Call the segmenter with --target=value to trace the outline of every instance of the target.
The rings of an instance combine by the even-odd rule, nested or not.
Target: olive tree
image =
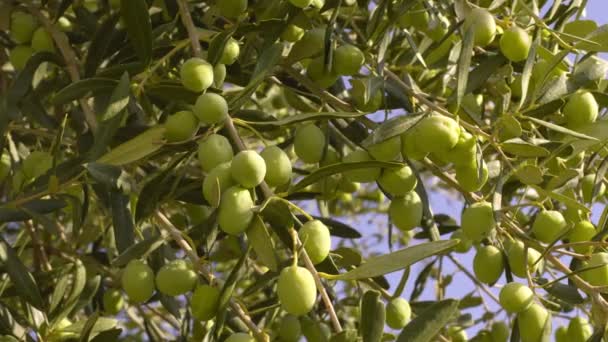
[[[598,54],[608,51],[607,27],[583,18],[586,1],[506,0],[68,0],[6,0],[0,3],[0,153],[0,341],[300,341],[463,341],[530,341],[603,341],[608,319],[608,256],[605,239],[608,229],[605,177],[608,169],[605,62]],[[456,216],[430,201],[430,195],[448,198],[463,209]]]

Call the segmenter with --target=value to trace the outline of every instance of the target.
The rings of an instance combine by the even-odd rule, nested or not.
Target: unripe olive
[[[34,50],[30,46],[26,45],[19,45],[10,50],[9,59],[15,70],[22,70],[26,65],[30,57],[34,54]]]
[[[50,34],[46,30],[45,28],[41,27],[34,32],[32,38],[31,45],[35,52],[39,52],[43,51],[50,52],[54,52],[55,48],[53,40]]]
[[[338,80],[339,76],[331,65],[329,72],[325,68],[325,60],[324,56],[320,56],[313,59],[308,65],[306,71],[307,76],[312,80],[320,87],[324,89],[329,87],[335,83]]]
[[[196,272],[192,269],[192,265],[183,260],[174,260],[162,266],[156,275],[156,286],[159,291],[170,296],[175,296],[183,294],[193,289],[196,284],[198,278]]]
[[[11,14],[10,34],[12,39],[19,44],[24,44],[30,42],[35,31],[38,26],[35,19],[31,14],[23,12],[17,11]]]
[[[209,320],[215,317],[217,313],[221,293],[219,289],[209,285],[204,284],[196,287],[191,298],[190,303],[192,315],[198,320],[205,321]]]
[[[304,267],[294,266],[285,267],[281,272],[278,279],[277,288],[277,295],[282,308],[290,314],[298,316],[307,314],[314,306],[316,299],[316,285],[313,277],[309,271]]]
[[[571,243],[582,242],[586,242],[590,241],[597,233],[595,226],[589,221],[585,220],[583,221],[577,222],[569,233],[569,239]],[[587,254],[592,252],[594,246],[573,246],[572,248],[576,253]]]
[[[248,0],[219,0],[221,1],[216,1],[216,5],[219,11],[220,15],[229,18],[233,19],[238,17],[242,14],[246,12],[248,4]]]
[[[592,203],[594,199],[598,197],[602,197],[605,193],[606,187],[605,183],[601,180],[596,193],[593,197],[593,190],[594,192],[596,173],[591,173],[584,176],[581,181],[582,198],[585,203]]]
[[[453,250],[458,253],[467,253],[470,249],[472,246],[472,241],[464,235],[462,229],[458,229],[460,230],[456,230],[451,236],[451,239],[456,239],[460,240],[458,244],[456,246],[455,245]]]
[[[226,76],[226,68],[225,64],[224,64],[219,63],[214,66],[213,71],[214,78],[213,83],[214,86],[221,89],[223,87]]]
[[[597,118],[599,108],[594,96],[589,92],[583,91],[575,93],[569,97],[568,101],[563,108],[563,113],[569,127],[578,128],[586,124],[595,122]]]
[[[303,161],[310,164],[317,163],[322,159],[325,148],[326,140],[324,133],[320,128],[313,124],[306,124],[308,125],[300,126],[296,131],[294,141],[294,149],[297,156]]]
[[[502,273],[504,268],[503,257],[501,252],[498,248],[491,246],[481,246],[478,250],[474,258],[473,265],[474,273],[479,281],[489,284],[493,284],[498,280]]]
[[[509,328],[506,323],[502,322],[496,322],[492,324],[491,328],[491,332],[492,342],[507,342],[510,333]]]
[[[290,160],[286,153],[278,146],[268,146],[259,155],[264,159],[266,167],[266,174],[264,179],[269,186],[274,187],[287,184],[291,180],[292,174],[292,165]]]
[[[428,152],[423,151],[417,148],[416,143],[416,139],[415,134],[413,134],[414,130],[412,129],[401,135],[401,151],[403,158],[406,158],[410,160],[422,160],[427,156]]]
[[[219,63],[227,65],[233,64],[237,59],[240,53],[240,48],[238,43],[235,39],[231,38],[226,42],[222,54],[219,60]]]
[[[520,336],[522,342],[536,342],[541,340],[541,337],[545,329],[545,325],[551,325],[551,319],[549,314],[545,308],[538,304],[533,303],[528,309],[518,314],[517,319]]]
[[[191,139],[197,133],[199,126],[198,118],[190,111],[180,111],[168,117],[164,125],[165,127],[165,138],[170,142],[179,142]]]
[[[292,315],[287,315],[282,318],[279,329],[279,336],[281,341],[290,342],[294,342],[298,341],[302,333],[301,329],[301,325],[298,318]]]
[[[121,291],[117,289],[110,289],[105,291],[103,297],[103,304],[104,310],[107,314],[111,315],[115,315],[122,310],[124,304],[124,300]]]
[[[394,196],[402,196],[411,191],[414,190],[417,184],[417,178],[409,166],[405,165],[403,167],[395,169],[384,169],[378,180],[378,182],[384,191]]]
[[[501,305],[507,312],[512,313],[518,313],[523,311],[527,309],[533,302],[534,294],[531,289],[527,286],[523,284],[516,282],[511,282],[502,287],[499,296],[499,300]]]
[[[318,220],[313,220],[305,223],[300,229],[298,233],[300,241],[302,242],[305,249],[313,264],[319,264],[328,256],[331,246],[331,242],[330,231],[324,223]]]
[[[248,150],[239,152],[233,159],[231,166],[231,172],[232,178],[244,188],[252,188],[258,185],[263,181],[266,174],[266,165],[264,160],[256,151]]]
[[[155,290],[154,273],[152,269],[147,264],[140,260],[131,260],[122,272],[121,281],[122,286],[130,301],[134,303],[142,303],[151,298]]]
[[[449,335],[451,341],[454,342],[466,342],[468,341],[468,337],[466,331],[463,327],[457,326],[450,326],[448,329],[448,337]]]
[[[44,174],[52,167],[53,161],[53,157],[50,153],[42,151],[33,151],[23,160],[22,165],[22,170],[25,177],[29,179],[34,179]]]
[[[217,124],[223,122],[228,115],[228,105],[225,99],[221,95],[213,93],[206,93],[200,95],[197,99],[193,108],[193,111],[201,123],[209,125]]]
[[[305,31],[301,28],[295,25],[291,24],[290,23],[282,33],[280,38],[288,42],[296,42],[300,40],[304,35]]]
[[[343,177],[339,181],[338,185],[338,189],[343,192],[346,193],[350,194],[356,192],[360,189],[360,183],[350,181]]]
[[[392,199],[389,208],[389,217],[392,223],[398,228],[403,231],[407,231],[419,226],[422,220],[423,208],[421,199],[415,191],[411,191],[401,197],[396,197]]]
[[[400,16],[397,20],[397,24],[402,28],[406,28],[413,27],[419,30],[422,30],[428,28],[429,20],[429,13],[425,7],[419,2],[413,6],[408,9],[407,12]]]
[[[248,334],[244,333],[237,333],[233,334],[226,339],[225,342],[255,342],[255,339]]]
[[[354,170],[346,171],[342,174],[349,180],[355,182],[362,182],[360,183],[372,182],[379,178],[381,172],[380,168],[374,167],[376,168],[362,168]],[[347,154],[343,159],[343,162],[348,163],[371,161],[372,159],[369,153],[362,149],[357,149]]]
[[[298,60],[314,56],[319,54],[324,50],[325,28],[316,28],[306,32],[302,38],[297,42],[294,45],[290,51],[289,57]]]
[[[477,141],[475,137],[469,133],[462,129],[457,143],[452,149],[448,151],[438,152],[437,156],[441,159],[456,166],[462,166],[471,165],[472,163],[476,163],[477,151]]]
[[[395,136],[376,144],[372,145],[367,149],[369,153],[374,159],[382,161],[391,161],[397,158],[400,152],[401,145],[401,141],[399,136]]]
[[[542,261],[536,262],[540,257],[542,255],[534,249],[530,248],[527,249],[527,258],[526,258],[524,242],[519,241],[513,241],[507,251],[508,260],[511,272],[518,277],[523,278],[527,278],[526,267],[532,275],[542,264]]]
[[[461,227],[463,232],[466,237],[473,241],[478,242],[489,235],[496,225],[492,206],[489,202],[483,201],[472,204],[464,210],[461,219]]]
[[[386,321],[387,325],[393,329],[402,329],[409,322],[411,315],[411,308],[408,301],[400,297],[393,299],[389,301],[386,307]]]
[[[588,270],[581,273],[581,276],[586,280],[592,285],[599,286],[608,286],[608,253],[604,252],[599,252],[591,255],[590,259],[582,263],[582,268],[594,268]]]
[[[537,216],[532,226],[532,231],[535,235],[537,239],[541,241],[546,243],[550,243],[554,242],[563,231],[566,228],[567,224],[561,212],[554,210],[542,210]]]
[[[476,8],[471,10],[464,23],[464,29],[466,33],[471,27],[474,34],[474,42],[476,46],[485,47],[493,41],[496,33],[496,25],[494,17],[487,10],[480,8]]]
[[[310,5],[315,8],[318,9],[322,9],[325,4],[325,0],[312,0]],[[295,0],[298,1],[304,1],[302,0]]]
[[[382,106],[383,98],[383,94],[381,90],[382,89],[378,89],[366,99],[366,88],[363,82],[355,82],[351,80],[350,98],[351,98],[356,108],[364,112],[375,112]]]
[[[486,162],[482,161],[481,179],[479,175],[478,169],[476,165],[464,165],[460,166],[458,165],[455,167],[456,179],[460,186],[466,191],[472,192],[479,191],[486,183],[488,179],[488,168]]]
[[[410,130],[412,135],[415,140],[415,145],[417,149],[426,153],[437,153],[449,151],[458,144],[460,133],[460,127],[456,121],[446,116],[436,114],[432,114],[425,117],[415,126]]]
[[[245,231],[249,225],[253,217],[253,209],[254,203],[248,190],[237,186],[233,186],[224,192],[221,197],[218,218],[219,227],[225,232],[232,235],[237,235]]]
[[[579,317],[575,317],[569,322],[567,333],[568,341],[573,342],[586,342],[593,334],[593,328],[585,318]]]
[[[568,335],[568,330],[566,326],[559,326],[555,331],[555,342],[569,342]]]
[[[186,89],[196,92],[200,92],[205,90],[213,84],[214,79],[213,66],[201,58],[190,58],[181,66],[180,73],[180,78],[183,85]]]
[[[312,4],[312,0],[289,0],[290,3],[295,6],[300,8],[304,8]]]
[[[360,49],[353,45],[347,44],[348,45],[343,45],[337,48],[334,53],[334,70],[337,74],[342,75],[353,75],[357,74],[365,62],[365,57],[363,53]]]
[[[440,41],[449,31],[450,23],[448,19],[444,15],[438,14],[436,18],[429,23],[429,28],[425,31],[429,38],[436,42]]]
[[[232,160],[233,156],[233,151],[228,139],[221,135],[217,134],[211,134],[200,143],[198,149],[198,158],[202,169],[207,172],[209,171],[218,165]]]
[[[532,41],[531,38],[525,30],[517,26],[513,26],[504,32],[500,40],[500,45],[501,53],[510,60],[514,62],[524,61],[528,56]]]

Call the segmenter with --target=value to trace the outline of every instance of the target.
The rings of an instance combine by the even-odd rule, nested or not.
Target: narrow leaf
[[[145,0],[121,0],[121,7],[120,12],[130,41],[133,46],[136,53],[139,58],[144,64],[148,64],[152,57],[153,40],[152,33],[152,28],[147,4]]]
[[[458,306],[459,302],[456,300],[449,299],[439,302],[437,302],[426,309],[409,323],[402,331],[398,337],[397,342],[426,342],[430,341],[454,318],[458,311]]]
[[[0,241],[0,262],[3,266],[15,288],[20,295],[24,299],[33,306],[41,310],[44,310],[44,302],[37,285],[32,275],[27,269],[11,246],[5,241]]]

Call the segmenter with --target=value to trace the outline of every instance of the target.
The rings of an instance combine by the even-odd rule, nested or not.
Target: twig
[[[202,50],[199,39],[199,35],[195,26],[192,20],[188,7],[187,1],[183,0],[178,0],[177,3],[178,3],[179,11],[182,22],[186,29],[188,33],[193,51],[193,54],[197,57],[202,57]]]
[[[448,255],[449,259],[462,271],[484,292],[497,303],[500,304],[499,299],[482,283],[478,280],[477,280],[475,276],[458,261],[451,255]]]

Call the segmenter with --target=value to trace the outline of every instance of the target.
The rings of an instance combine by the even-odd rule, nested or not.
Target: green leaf
[[[147,4],[145,0],[121,0],[121,5],[120,12],[130,41],[140,61],[146,64],[150,63],[152,56],[153,43],[152,28]]]
[[[341,173],[352,170],[370,168],[398,168],[403,166],[403,163],[392,162],[370,161],[365,161],[363,162],[353,162],[333,164],[328,166],[322,167],[318,169],[306,176],[291,188],[289,192],[292,193],[300,191],[309,185],[313,184],[322,179],[332,175]]]
[[[396,342],[425,342],[432,341],[435,336],[455,317],[458,312],[458,307],[459,303],[457,300],[450,299],[438,302],[437,302],[426,309],[419,315],[412,320],[401,332]]]
[[[86,273],[86,269],[84,265],[80,260],[76,260],[76,261],[73,265],[73,270],[70,294],[66,300],[67,305],[73,305],[78,299],[82,293],[85,287],[87,280]]]
[[[121,177],[123,173],[122,169],[116,166],[94,162],[86,163],[85,167],[92,178],[100,184],[104,185],[110,189],[121,189]]]
[[[100,24],[91,41],[90,45],[87,49],[87,54],[83,64],[84,64],[84,74],[86,77],[90,77],[96,73],[97,69],[101,64],[109,49],[113,40],[114,35],[117,31],[115,28],[120,16],[115,14],[108,17]]]
[[[99,317],[95,322],[93,326],[90,330],[90,336],[94,337],[104,331],[115,329],[118,323],[118,320],[114,318],[103,317]],[[82,320],[62,329],[61,331],[69,335],[77,338],[81,336],[87,322],[88,321]]]
[[[532,185],[530,186],[539,193],[539,195],[552,198],[553,199],[575,209],[581,210],[582,212],[587,213],[590,211],[586,206],[580,203],[576,200],[572,198],[553,191],[549,191],[542,188],[538,186]]]
[[[516,156],[523,157],[533,158],[540,157],[545,157],[550,155],[550,151],[543,147],[533,143],[525,141],[519,138],[514,138],[501,143],[501,146],[505,152]]]
[[[40,310],[44,310],[44,302],[34,278],[19,258],[11,246],[6,241],[2,240],[0,243],[0,262],[20,296],[33,306]]]
[[[361,301],[361,313],[360,332],[364,342],[380,342],[382,338],[385,322],[386,311],[383,303],[380,299],[380,293],[374,290],[365,291]]]
[[[82,342],[87,342],[89,339],[91,333],[100,315],[98,311],[97,311],[90,315],[89,317],[86,321],[85,325],[83,327],[79,341]]]
[[[274,244],[263,221],[260,216],[256,215],[255,216],[252,223],[246,232],[247,237],[250,244],[261,263],[275,273],[278,269],[278,259],[275,250]]]
[[[67,86],[55,94],[51,99],[51,104],[58,105],[80,99],[89,93],[95,93],[112,90],[118,83],[115,79],[97,77],[95,78],[91,78],[85,79],[71,83]]]
[[[189,90],[184,87],[181,82],[173,81],[162,81],[157,84],[147,85],[145,88],[145,94],[153,98],[157,98],[164,101],[169,102],[177,101],[187,103],[194,103],[199,95],[198,93]]]
[[[111,119],[123,111],[126,107],[129,102],[130,90],[130,80],[128,74],[124,73],[121,78],[118,84],[114,89],[110,98],[108,106],[104,114],[102,115],[101,120],[104,121]]]
[[[281,127],[294,124],[310,121],[324,120],[331,119],[350,119],[355,118],[366,115],[365,113],[351,112],[317,112],[313,113],[303,113],[289,116],[283,119],[270,121],[243,121],[249,125],[266,126],[274,126]]]
[[[208,52],[208,57],[207,59],[210,64],[215,65],[217,64],[222,56],[224,50],[226,45],[232,36],[233,32],[228,30],[220,32],[213,37],[209,45]]]
[[[115,242],[119,253],[122,253],[135,243],[134,230],[134,225],[131,213],[129,207],[129,197],[118,191],[110,191],[110,200]]]
[[[598,141],[598,139],[594,137],[581,133],[572,130],[543,120],[532,117],[523,117],[523,118],[534,122],[538,124],[546,127],[557,132],[558,132],[578,138],[582,139]]]
[[[443,240],[425,243],[406,248],[395,252],[374,257],[368,259],[359,267],[351,271],[337,275],[322,275],[327,278],[334,280],[353,280],[370,278],[391,273],[405,268],[413,264],[430,256],[440,254],[449,250],[457,244],[458,240]]]
[[[142,159],[159,150],[164,144],[164,127],[158,126],[149,129],[132,139],[118,146],[107,153],[97,160],[97,162],[106,164],[119,166],[131,163]]]
[[[393,137],[403,134],[418,123],[425,115],[400,115],[384,122],[380,125],[366,138],[362,141],[361,145],[365,147],[380,143]]]
[[[526,101],[529,90],[529,86],[534,66],[536,63],[537,48],[540,44],[541,40],[541,30],[537,30],[535,37],[526,60],[522,74],[521,83],[521,92],[522,94],[517,108],[521,108]],[[540,86],[539,84],[535,86]]]
[[[575,48],[592,52],[608,52],[608,25],[602,25],[584,37],[587,41],[580,41],[579,43],[575,44]]]
[[[568,285],[558,282],[554,282],[548,286],[542,287],[550,294],[570,304],[575,305],[583,304],[585,300],[580,294],[575,286]],[[543,285],[548,282],[546,279],[542,278],[537,281],[538,285]]]
[[[127,265],[130,261],[135,259],[139,259],[151,253],[163,245],[166,241],[160,236],[153,236],[145,239],[137,243],[130,246],[126,249],[112,261],[112,265],[116,267],[121,267]]]
[[[362,236],[356,229],[348,225],[336,220],[330,218],[317,216],[312,215],[312,218],[320,221],[324,223],[330,230],[330,234],[337,237],[353,239],[361,238]],[[302,215],[296,215],[297,218],[302,221],[305,221],[307,218]]]
[[[48,52],[37,52],[29,58],[25,67],[18,74],[15,80],[13,81],[12,86],[8,92],[8,97],[9,103],[15,103],[23,97],[31,88],[34,77],[39,66],[44,62],[51,62],[62,67],[63,64],[62,59],[55,54]]]
[[[466,92],[468,79],[473,51],[475,31],[473,25],[471,25],[468,30],[466,30],[462,43],[457,68],[457,107],[460,107],[463,98]]]

